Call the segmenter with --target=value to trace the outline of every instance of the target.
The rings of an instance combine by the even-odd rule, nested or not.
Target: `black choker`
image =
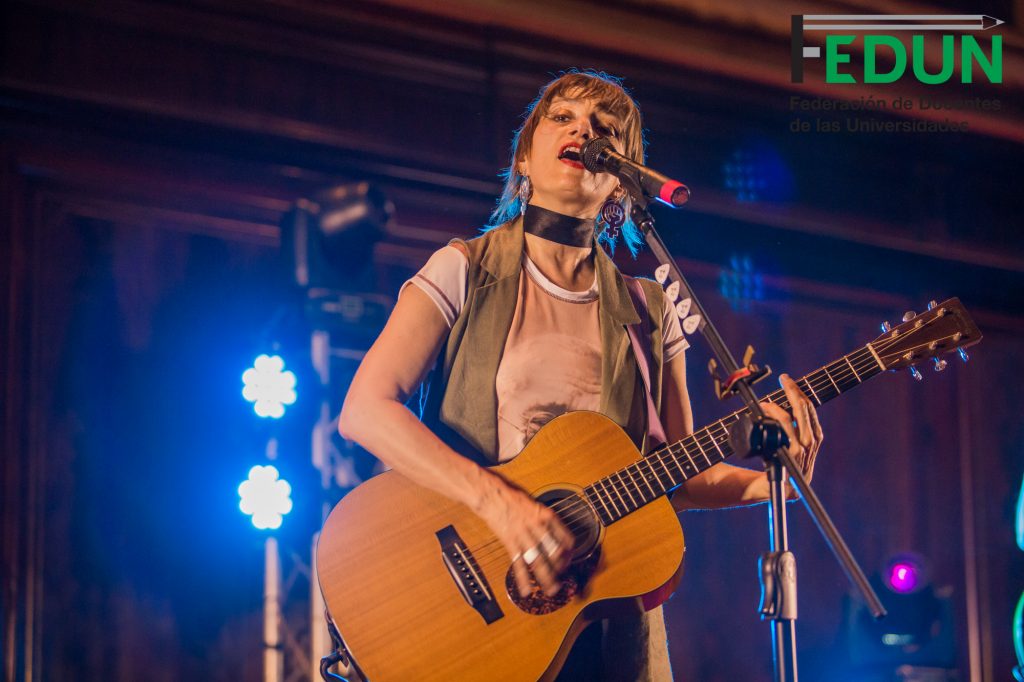
[[[581,247],[589,247],[593,244],[595,224],[595,219],[580,219],[562,214],[533,205],[527,205],[523,221],[523,231],[566,246]]]

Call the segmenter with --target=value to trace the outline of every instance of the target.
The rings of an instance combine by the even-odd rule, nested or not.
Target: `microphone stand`
[[[748,415],[730,427],[730,438],[735,451],[743,457],[760,456],[763,460],[770,487],[768,504],[770,527],[770,551],[761,555],[759,562],[761,585],[760,618],[772,621],[774,679],[778,682],[798,682],[796,647],[797,590],[795,557],[788,547],[785,482],[787,474],[819,530],[849,579],[861,594],[876,620],[883,617],[886,611],[815,493],[787,452],[788,439],[779,423],[765,415],[752,388],[753,382],[765,376],[766,372],[751,372],[752,366],[740,368],[654,228],[654,220],[647,208],[650,200],[635,179],[621,176],[620,180],[632,197],[631,218],[643,233],[646,242],[661,264],[668,267],[672,280],[679,283],[681,295],[691,299],[691,307],[700,317],[698,327],[728,378],[725,392],[738,394],[747,407]]]

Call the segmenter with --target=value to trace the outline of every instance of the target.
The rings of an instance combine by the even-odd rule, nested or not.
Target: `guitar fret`
[[[659,453],[656,457],[657,461],[661,464],[662,468],[670,483],[675,483],[674,478],[669,470],[665,461],[663,453]],[[662,483],[663,490],[668,488]],[[664,448],[670,452],[670,447]],[[660,481],[660,475],[659,477],[659,483]]]
[[[847,365],[848,365],[859,383],[862,381],[859,375],[847,356],[844,356],[844,361],[845,359]]]
[[[600,492],[594,486],[590,486],[589,490],[592,490],[596,499],[600,502],[601,506],[604,510],[605,514],[609,521],[611,520],[611,514],[605,502],[602,498]],[[596,505],[591,504],[596,510]]]
[[[704,458],[710,468],[712,463],[710,459],[707,455],[700,443],[698,439],[691,437],[696,445],[701,454]]]
[[[720,423],[721,424],[720,428],[722,429],[723,435],[721,442],[724,446],[724,451],[723,457],[727,457],[734,453],[733,451],[730,439],[730,434],[728,430],[724,425]]]
[[[839,391],[845,391],[860,383],[859,377],[846,368],[848,364],[845,357],[833,364],[838,366],[834,369],[839,386]]]
[[[612,507],[613,513],[612,517],[614,518],[622,516],[615,501],[615,496],[609,492],[609,483],[607,479],[601,479],[600,483],[608,500]],[[614,492],[613,488],[611,492]]]
[[[826,367],[823,370],[826,376],[835,388],[838,396],[841,392],[841,391]]]
[[[622,496],[614,482],[615,481],[610,481],[611,488],[622,504],[622,510],[628,510],[625,500]],[[621,513],[621,516],[624,516],[628,511]]]
[[[809,390],[813,399],[817,402],[817,406],[821,406],[823,403],[814,390],[813,386],[811,382],[807,380],[802,380],[807,389],[803,390]],[[798,384],[799,387],[799,381]]]
[[[684,469],[674,449],[679,444],[677,443],[668,447],[668,452],[670,461],[678,470],[680,480],[686,480],[687,477]]]
[[[714,436],[711,431],[711,427],[708,427],[708,432],[711,437],[712,442],[717,450],[719,454],[722,458],[724,460],[727,456],[722,450],[718,442],[717,437]],[[720,421],[715,423],[722,426]],[[726,430],[726,436],[728,439],[728,433]]]
[[[634,509],[638,508],[636,501],[633,497],[632,493],[630,490],[630,483],[626,482],[623,476],[621,470],[615,474],[619,479],[626,493],[629,497]]]
[[[667,489],[660,476],[657,471],[656,464],[653,460],[657,458],[653,457],[649,457],[644,459],[644,461],[649,471],[649,475],[654,477],[654,480],[659,483],[661,489],[661,493],[664,493]],[[649,476],[644,476],[649,479]]]
[[[640,471],[643,480],[646,484],[651,493],[651,499],[654,499],[658,495],[653,488],[650,483],[648,476]],[[638,470],[639,472],[639,467],[646,463],[646,460],[645,460],[637,465]]]
[[[762,402],[768,402],[779,405],[785,409],[788,409],[788,401],[783,391],[779,390],[768,395],[761,399]],[[746,408],[738,413],[736,421],[740,420],[738,414],[746,413]]]
[[[696,474],[696,467],[692,459],[686,450],[684,445],[680,441],[679,445],[680,453],[686,456],[687,463],[689,464],[691,470]],[[684,478],[687,479],[694,474],[692,474],[687,472],[685,467],[674,454],[674,460],[679,468]]]

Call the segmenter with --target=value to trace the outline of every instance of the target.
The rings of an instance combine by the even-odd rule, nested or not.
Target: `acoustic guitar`
[[[745,407],[686,437],[642,455],[622,429],[606,417],[592,412],[568,412],[545,425],[515,459],[492,470],[554,510],[575,536],[574,558],[558,594],[549,598],[537,586],[524,598],[515,587],[510,556],[486,524],[466,507],[414,483],[395,470],[366,481],[342,499],[327,518],[317,548],[317,571],[328,611],[358,672],[369,682],[427,680],[548,680],[555,677],[579,632],[590,623],[624,608],[652,608],[670,594],[681,574],[684,544],[680,523],[668,498],[673,489],[731,455],[729,426],[743,415]],[[904,368],[940,356],[976,344],[982,336],[958,299],[950,299],[883,333],[873,341],[798,380],[799,388],[819,406],[882,372]],[[762,399],[790,408],[781,388]]]

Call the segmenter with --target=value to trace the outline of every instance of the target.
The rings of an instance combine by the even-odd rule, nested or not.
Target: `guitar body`
[[[320,536],[317,558],[320,585],[329,610],[356,665],[370,682],[418,680],[549,680],[555,677],[576,637],[588,623],[619,611],[662,602],[679,581],[684,548],[681,528],[665,493],[732,454],[729,426],[746,416],[746,408],[642,457],[626,434],[608,418],[590,411],[560,415],[539,431],[517,458],[492,470],[530,493],[556,511],[576,537],[577,553],[558,595],[549,598],[537,591],[521,599],[511,577],[509,556],[481,519],[464,507],[390,472],[368,481],[346,496],[331,513]],[[819,406],[886,370],[895,370],[960,350],[980,342],[982,334],[957,298],[937,303],[855,351],[801,378],[796,385]],[[786,393],[779,389],[762,398],[789,410]]]
[[[605,527],[598,525],[596,546],[575,561],[561,593],[550,600],[537,591],[527,599],[520,598],[511,579],[511,558],[484,522],[466,507],[415,484],[397,472],[387,472],[368,481],[347,495],[329,515],[320,537],[317,554],[319,580],[329,612],[358,668],[370,682],[417,680],[553,680],[579,632],[591,622],[622,609],[637,609],[642,595],[674,589],[681,572],[684,547],[682,529],[668,499],[663,496]],[[560,491],[575,492],[641,458],[628,436],[611,420],[593,412],[574,412],[560,416],[542,428],[516,459],[492,470],[540,499]],[[475,606],[455,576],[466,576],[466,567],[483,579],[468,586],[478,585],[487,602],[485,607]],[[451,550],[451,564],[442,558],[443,546]],[[580,516],[590,516],[581,503]]]

